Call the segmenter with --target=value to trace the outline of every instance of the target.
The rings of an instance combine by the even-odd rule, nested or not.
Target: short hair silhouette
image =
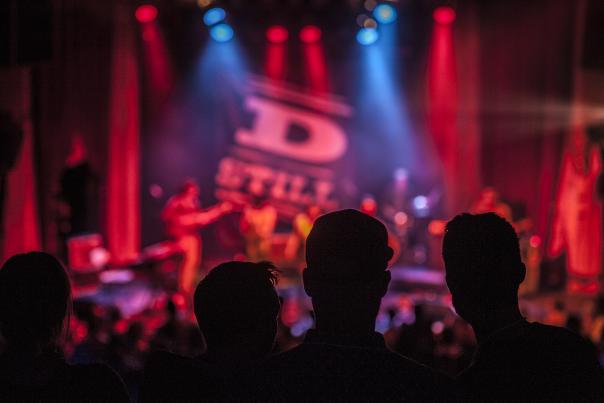
[[[56,258],[49,254],[41,252],[32,252],[15,255],[6,261],[0,270],[0,329],[9,347],[19,346],[29,348],[37,347],[43,350],[56,348],[63,330],[66,318],[71,309],[71,288],[67,274],[63,266]]]
[[[447,283],[453,296],[455,306],[461,316],[470,321],[472,313],[467,311],[476,308],[496,308],[502,306],[516,305],[518,300],[517,294],[519,285],[524,279],[526,269],[521,259],[517,234],[509,222],[494,213],[487,213],[474,215],[465,213],[457,216],[447,224],[443,242],[443,257],[445,262]]]
[[[277,269],[271,262],[261,262],[257,263],[232,261],[218,265],[200,282],[195,291],[194,300],[194,310],[200,328],[206,340],[209,350],[218,345],[236,345],[244,343],[251,348],[257,348],[256,355],[267,355],[272,348],[276,334],[277,318],[280,307],[279,300],[275,289]]]
[[[380,277],[387,267],[388,262],[392,255],[392,250],[388,245],[388,234],[384,225],[376,219],[357,210],[348,209],[325,214],[317,219],[308,237],[306,245],[306,258],[308,269],[312,270],[318,280],[335,285],[343,285],[364,282]]]
[[[306,257],[307,267],[303,273],[305,290],[312,298],[317,320],[317,328],[336,319],[345,317],[351,321],[363,321],[368,326],[372,326],[378,311],[381,299],[385,295],[390,279],[390,273],[386,269],[393,252],[388,245],[388,234],[384,225],[376,219],[357,210],[347,209],[329,213],[319,217],[315,222],[306,242]]]
[[[494,213],[476,214],[461,214],[447,224],[443,244],[443,255],[446,271],[446,280],[452,295],[453,304],[460,316],[470,323],[477,338],[478,346],[472,363],[458,378],[461,387],[466,395],[464,401],[476,402],[497,401],[533,402],[538,401],[603,401],[602,387],[604,383],[600,366],[592,347],[579,336],[561,328],[528,321],[521,314],[518,303],[518,287],[524,279],[526,269],[521,259],[518,238],[512,224]]]

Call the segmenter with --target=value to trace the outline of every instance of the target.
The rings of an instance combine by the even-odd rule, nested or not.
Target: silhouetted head
[[[317,320],[317,327],[327,326],[331,323],[353,321],[374,322],[382,298],[385,294],[390,280],[390,273],[387,269],[387,264],[393,253],[392,249],[388,246],[388,236],[385,226],[375,218],[356,210],[348,209],[325,214],[316,220],[307,239],[306,248],[306,257],[307,267],[304,272],[304,286],[306,291],[312,298]]]
[[[594,316],[597,316],[604,315],[604,295],[600,294],[597,299],[594,306]]]
[[[257,263],[233,261],[221,264],[213,269],[197,286],[194,297],[195,314],[200,328],[205,338],[209,351],[231,349],[254,358],[260,358],[269,354],[274,344],[277,326],[277,320],[280,304],[275,288],[276,272],[275,266],[269,262],[261,262]]]
[[[72,138],[69,154],[67,158],[67,166],[75,166],[87,160],[87,149],[81,134],[76,132]]]
[[[199,196],[200,190],[199,185],[195,179],[188,178],[183,184],[181,188],[181,194],[192,198],[196,198]]]
[[[250,199],[250,203],[253,207],[260,208],[265,206],[268,202],[268,198],[266,195],[262,194],[252,194],[252,195]]]
[[[26,349],[26,351],[45,351],[55,349],[58,345],[61,334],[64,329],[65,319],[71,309],[71,291],[69,279],[63,266],[56,258],[48,254],[40,252],[31,252],[26,254],[18,254],[7,260],[0,271],[0,329],[10,349]]]
[[[567,318],[565,325],[566,328],[577,334],[582,334],[582,322],[581,317],[575,314],[570,314]]]
[[[460,316],[473,325],[479,324],[489,316],[489,312],[518,307],[518,288],[525,276],[525,267],[521,260],[518,238],[514,228],[504,219],[494,213],[476,214],[460,214],[449,222],[446,227],[443,244],[443,254],[446,270],[446,280],[453,297],[453,303]]]
[[[496,189],[492,187],[485,187],[481,192],[480,196],[480,200],[484,203],[489,205],[493,205],[499,201],[499,195]]]

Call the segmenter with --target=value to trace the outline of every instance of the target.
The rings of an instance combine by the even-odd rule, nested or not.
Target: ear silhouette
[[[392,258],[394,254],[394,250],[389,246],[387,248],[387,252],[386,261],[389,262]]]

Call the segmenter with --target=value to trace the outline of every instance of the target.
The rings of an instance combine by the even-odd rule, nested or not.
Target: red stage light
[[[434,10],[433,15],[433,19],[438,23],[444,25],[448,25],[454,22],[456,18],[456,13],[454,9],[448,6],[440,6]]]
[[[148,23],[153,21],[156,19],[158,12],[157,8],[154,6],[149,4],[145,4],[138,7],[135,12],[135,16],[137,20],[141,23]]]
[[[321,30],[317,26],[311,25],[307,25],[301,29],[299,36],[301,41],[305,43],[313,43],[318,42],[321,38]]]
[[[285,43],[288,39],[288,32],[286,28],[280,25],[275,25],[268,28],[266,32],[266,37],[269,42],[274,43]]]
[[[541,244],[541,239],[539,236],[535,235],[534,235],[529,238],[529,242],[530,246],[534,248],[538,248]]]

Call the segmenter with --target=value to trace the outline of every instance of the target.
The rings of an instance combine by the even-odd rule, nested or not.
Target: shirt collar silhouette
[[[386,349],[384,338],[382,334],[375,332],[368,335],[346,335],[325,333],[315,329],[311,329],[307,333],[305,337],[304,343],[313,344],[333,345],[334,346],[377,349],[382,350]]]

